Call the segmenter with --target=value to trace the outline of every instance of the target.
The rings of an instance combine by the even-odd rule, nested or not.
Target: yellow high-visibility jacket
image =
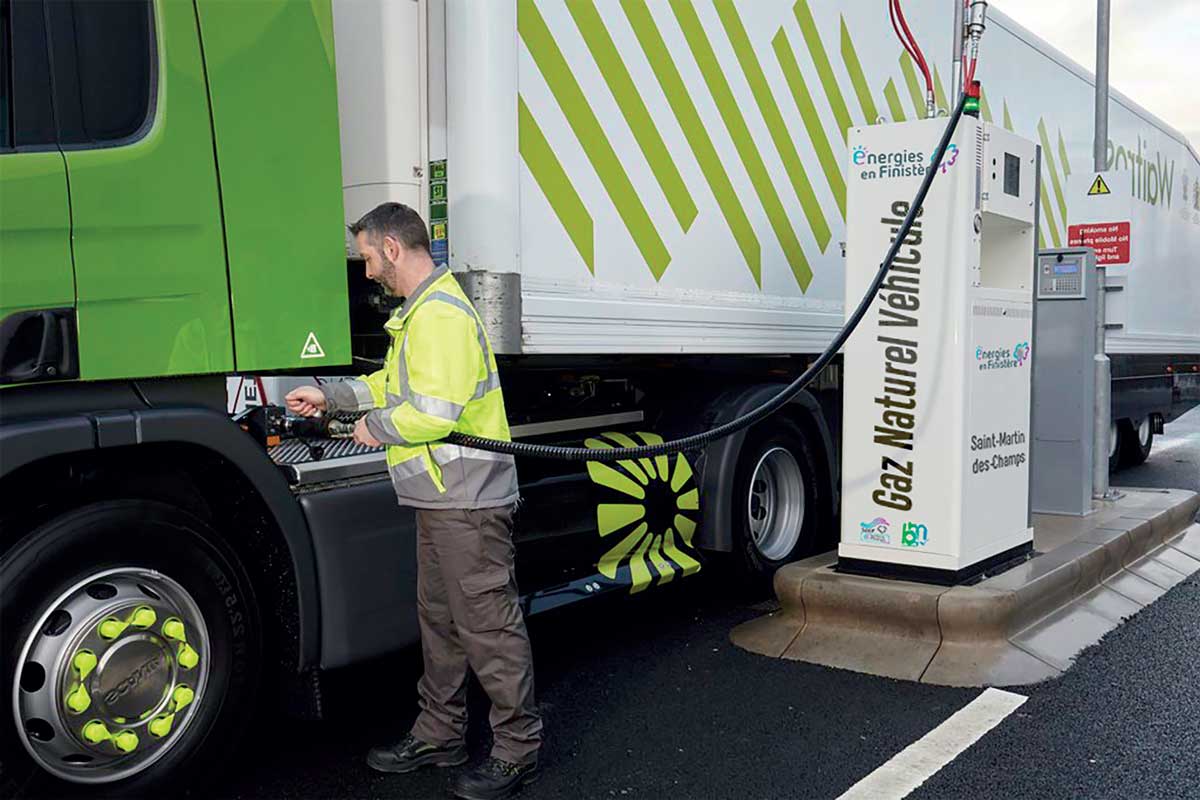
[[[518,482],[513,457],[440,442],[451,431],[506,441],[510,437],[496,361],[479,316],[450,271],[443,266],[423,281],[384,325],[391,338],[383,370],[356,379],[322,386],[329,412],[370,410],[365,419],[369,432],[386,446],[387,464],[400,504],[419,508],[477,509],[510,505],[518,499]]]

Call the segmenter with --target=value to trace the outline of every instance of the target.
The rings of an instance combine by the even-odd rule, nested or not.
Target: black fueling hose
[[[865,315],[878,292],[902,243],[906,240],[915,218],[922,207],[943,157],[963,112],[967,97],[964,92],[950,116],[929,168],[913,201],[895,237],[868,290],[833,340],[816,360],[797,378],[772,398],[746,414],[710,430],[654,445],[604,449],[553,446],[496,440],[453,432],[446,437],[446,442],[461,446],[516,456],[563,460],[611,462],[636,458],[645,458],[701,449],[709,444],[738,432],[760,421],[783,407],[805,388],[836,355]]]

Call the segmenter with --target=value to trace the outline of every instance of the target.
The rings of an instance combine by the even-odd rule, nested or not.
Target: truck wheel
[[[248,580],[236,559],[224,551],[216,534],[200,520],[172,506],[152,502],[125,500],[93,504],[70,512],[36,529],[0,559],[0,630],[4,631],[0,684],[7,694],[9,713],[0,715],[5,766],[32,765],[58,780],[51,793],[67,791],[142,794],[169,779],[174,787],[192,786],[208,772],[219,770],[252,709],[261,657],[258,613]]]
[[[1121,455],[1122,451],[1121,442],[1121,433],[1119,420],[1111,420],[1108,440],[1109,446],[1109,472],[1114,473],[1120,470],[1122,463]]]
[[[1154,436],[1152,422],[1149,415],[1137,420],[1122,420],[1120,425],[1121,459],[1124,466],[1129,467],[1140,465],[1147,459],[1152,449]]]
[[[816,459],[799,429],[789,421],[781,419],[752,430],[741,450],[736,473],[734,517],[738,529],[743,568],[750,576],[768,579],[783,565],[810,553],[814,542],[819,494],[816,479]]]

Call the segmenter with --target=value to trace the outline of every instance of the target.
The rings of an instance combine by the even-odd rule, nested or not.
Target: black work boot
[[[527,764],[514,764],[494,757],[490,757],[475,768],[459,776],[453,787],[454,796],[463,800],[499,800],[515,795],[521,787],[536,780],[538,772],[537,761]]]
[[[392,773],[408,773],[426,766],[447,767],[456,766],[466,763],[468,756],[467,750],[461,742],[452,746],[435,746],[422,741],[409,734],[393,745],[372,747],[367,756],[367,765],[378,771]]]

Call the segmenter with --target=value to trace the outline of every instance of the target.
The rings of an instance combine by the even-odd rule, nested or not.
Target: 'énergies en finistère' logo
[[[872,520],[873,521],[860,523],[860,540],[865,543],[885,544],[891,544],[891,535],[888,533],[889,523],[885,518],[877,517]]]
[[[976,349],[976,358],[979,370],[988,370],[1017,368],[1021,367],[1029,360],[1031,349],[1029,342],[1019,342],[1011,348],[995,348],[991,349],[980,347]]]
[[[878,153],[872,152],[862,144],[852,148],[851,159],[853,165],[860,168],[860,180],[874,180],[922,176],[927,173],[927,164],[932,164],[933,154],[927,156],[922,152],[914,150],[900,150]],[[939,165],[943,174],[956,163],[960,148],[955,144],[950,143]]]

